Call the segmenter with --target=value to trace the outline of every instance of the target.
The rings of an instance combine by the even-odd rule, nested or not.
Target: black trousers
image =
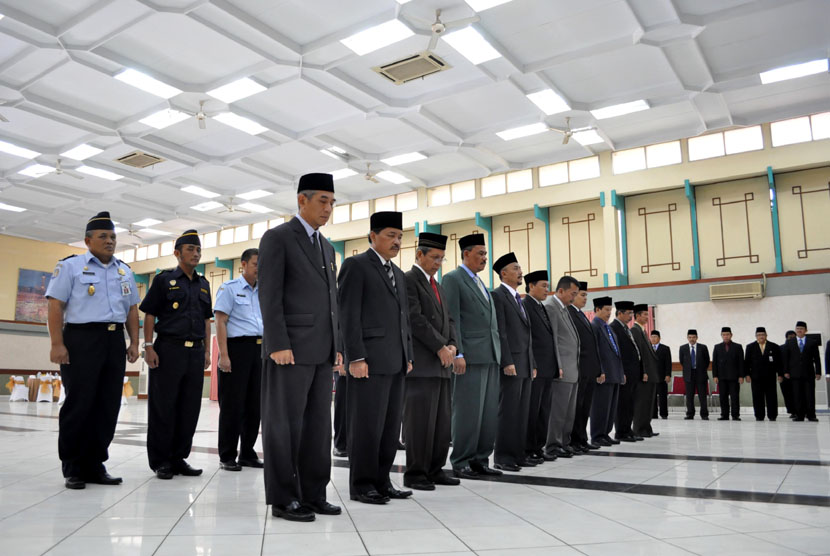
[[[403,412],[403,429],[406,440],[406,464],[405,479],[414,480],[430,480],[443,474],[442,469],[447,460],[451,438],[451,413],[450,378],[432,377],[407,377],[405,381],[405,394]]]
[[[344,452],[348,451],[347,432],[347,412],[346,408],[347,390],[348,381],[346,376],[335,372],[334,377],[334,386],[335,390],[334,401],[334,412],[333,423],[334,433],[333,440],[334,448]]]
[[[395,458],[401,427],[404,390],[404,371],[393,374],[374,374],[367,378],[357,379],[348,374],[347,401],[350,477],[350,495],[364,494],[373,490],[381,492],[392,486],[389,474]]]
[[[796,418],[816,418],[815,405],[815,380],[813,375],[804,378],[795,378],[791,379],[793,390],[793,402],[795,406],[795,412]]]
[[[739,399],[740,385],[737,379],[719,379],[719,399],[721,411],[721,417],[728,417],[730,414],[730,403],[731,405],[731,413],[732,417],[738,417],[740,413],[740,406]]]
[[[66,391],[66,397],[59,414],[58,450],[64,477],[92,477],[104,471],[103,462],[108,459],[108,448],[113,438],[120,406],[126,362],[126,347],[123,330],[109,331],[105,329],[80,329],[69,326],[63,330],[63,339],[69,355],[70,364],[60,366],[61,379]]]
[[[778,415],[777,375],[771,374],[770,376],[756,377],[752,379],[751,386],[753,404],[754,412],[756,419],[764,420],[765,414],[771,420],[775,420]]]
[[[240,459],[257,459],[258,456],[254,448],[259,431],[260,422],[261,372],[262,366],[261,347],[253,336],[244,338],[228,338],[228,352],[231,363],[231,372],[218,371],[218,398],[220,409],[218,429],[218,449],[220,461],[234,461],[239,454]]]
[[[668,385],[663,379],[657,383],[656,390],[656,396],[652,414],[652,418],[657,418],[659,409],[659,416],[663,418],[668,418]]]
[[[783,396],[787,413],[793,415],[796,413],[796,405],[794,401],[793,388],[793,379],[788,378],[784,378],[780,384],[780,388]]]
[[[699,398],[700,408],[700,413],[701,417],[708,417],[709,413],[708,408],[707,394],[708,374],[698,380],[685,381],[686,391],[685,399],[686,403],[686,417],[693,417],[695,414],[695,409],[694,400],[696,391]],[[693,379],[697,378],[695,375],[696,371],[693,371]]]
[[[576,408],[574,423],[571,436],[571,444],[578,445],[588,444],[587,424],[590,414],[594,392],[597,384],[596,377],[586,378],[580,377],[578,384]]]
[[[635,393],[637,386],[637,380],[627,376],[626,384],[620,386],[619,391],[617,411],[615,423],[615,437],[617,438],[632,435],[632,425],[634,410],[634,405]]]
[[[617,383],[604,383],[596,385],[591,408],[590,418],[591,440],[595,441],[601,438],[609,438],[611,430],[614,425],[618,407],[619,390],[621,385]]]
[[[527,438],[524,451],[527,455],[542,454],[547,439],[548,425],[551,411],[553,378],[537,378],[532,381],[527,430]]]
[[[158,338],[153,345],[159,359],[159,366],[149,371],[147,449],[150,468],[155,470],[164,465],[177,465],[189,456],[201,406],[204,377],[205,350],[203,344],[190,348],[184,346],[182,342],[173,342]]]
[[[286,506],[293,502],[318,502],[326,499],[326,488],[330,480],[331,470],[331,377],[333,361],[329,360],[317,365],[278,365],[269,358],[264,361],[262,369],[261,407],[262,415],[262,437],[264,457],[264,480],[266,495],[266,504]]]
[[[651,419],[657,384],[657,382],[652,381],[644,382],[640,381],[636,387],[634,405],[633,426],[633,432],[637,435],[644,436],[652,433]]]
[[[516,465],[522,463],[525,457],[525,446],[530,406],[531,388],[532,379],[529,377],[507,376],[502,371],[500,375],[498,422],[494,454],[494,463]]]

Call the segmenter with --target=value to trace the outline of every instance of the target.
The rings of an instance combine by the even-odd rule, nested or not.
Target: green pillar
[[[216,257],[214,262],[217,268],[221,268],[229,270],[230,275],[228,279],[233,279],[234,275],[234,267],[233,260],[222,260]]]
[[[481,228],[487,232],[487,247],[490,252],[492,259],[493,246],[492,217],[482,217],[480,213],[476,211],[475,218],[476,226]],[[492,267],[492,265],[488,265],[489,286],[492,290],[494,286],[494,277]]]
[[[551,277],[551,255],[550,232],[550,226],[549,209],[545,207],[541,207],[537,204],[534,204],[534,214],[535,218],[543,222],[545,227],[546,258],[546,267],[549,277]],[[527,271],[532,272],[533,270],[529,268]]]
[[[770,195],[770,208],[772,221],[775,259],[775,272],[779,273],[783,272],[781,249],[779,217],[779,213],[777,195],[772,167],[767,166],[767,173]]]
[[[685,195],[690,205],[690,214],[692,230],[692,234],[693,256],[694,264],[691,269],[691,279],[696,280],[701,278],[698,228],[694,188],[687,178],[684,182]]]
[[[616,273],[616,286],[622,286],[628,285],[628,271],[627,248],[627,236],[625,206],[625,196],[617,195],[615,190],[611,190],[611,204],[618,212],[620,231],[620,237],[621,251],[620,255],[621,273]]]

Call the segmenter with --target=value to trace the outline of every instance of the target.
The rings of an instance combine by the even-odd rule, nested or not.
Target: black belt
[[[71,329],[88,330],[111,331],[122,331],[124,327],[124,323],[92,322],[90,323],[66,323],[64,328]]]
[[[161,336],[156,338],[156,342],[168,343],[189,348],[197,348],[204,347],[204,339],[189,340],[181,338],[161,337]]]
[[[238,337],[231,337],[227,338],[227,343],[238,343],[262,345],[262,336],[240,336]]]

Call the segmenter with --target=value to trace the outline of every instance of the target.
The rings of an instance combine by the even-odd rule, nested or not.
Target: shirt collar
[[[559,304],[562,309],[564,309],[566,308],[563,302],[555,295],[553,295],[554,300]]]
[[[515,298],[518,293],[517,291],[510,286],[505,283],[500,284],[502,285],[510,292],[511,296],[511,297]]]
[[[430,280],[431,276],[416,262],[413,266],[414,266],[420,270],[424,275],[428,283]]]
[[[659,341],[657,344],[653,344],[653,349],[658,349],[661,344],[660,343]]]
[[[308,237],[310,238],[316,230],[302,218],[300,214],[298,213],[295,218],[297,218],[302,225],[306,232]]]
[[[93,261],[102,267],[107,268],[109,265],[114,263],[117,264],[115,257],[112,257],[109,264],[105,264],[102,262],[94,255],[88,250],[84,256],[85,261],[87,264]]]
[[[249,284],[243,275],[239,275],[236,279],[242,287],[243,289],[246,288],[256,292],[258,284],[255,283],[255,286],[253,287]]]
[[[478,278],[477,277],[477,275],[470,270],[464,263],[460,263],[460,268],[463,268],[468,274],[470,276],[474,279]]]
[[[385,265],[388,261],[381,255],[372,247],[370,247],[370,250],[376,254],[376,255],[380,260],[382,265],[385,266]]]

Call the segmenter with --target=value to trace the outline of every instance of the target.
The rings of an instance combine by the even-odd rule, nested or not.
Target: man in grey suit
[[[630,329],[641,356],[642,366],[642,381],[638,386],[635,393],[633,423],[633,431],[635,435],[647,438],[660,435],[652,430],[651,421],[657,385],[660,380],[659,359],[647,336],[645,328],[648,322],[648,304],[636,304],[634,308],[634,315],[635,325]]]
[[[487,253],[483,234],[471,234],[458,240],[463,262],[457,269],[446,274],[442,280],[447,307],[455,324],[458,353],[454,362],[452,417],[452,433],[453,449],[450,457],[455,476],[461,478],[476,479],[483,475],[501,475],[502,471],[489,467],[489,457],[493,452],[498,420],[499,374],[498,363],[501,351],[496,310],[492,297],[477,274],[486,267]]]
[[[333,247],[317,230],[329,220],[335,201],[332,176],[328,174],[308,174],[300,177],[298,198],[299,212],[295,218],[265,233],[259,247],[259,297],[263,321],[261,407],[266,503],[272,505],[272,515],[294,521],[313,521],[316,514],[340,514],[340,508],[326,502],[326,487],[330,480],[331,461],[329,453],[331,441],[331,372],[343,365],[338,320],[335,257]]]
[[[559,279],[554,296],[547,302],[546,306],[552,327],[557,358],[559,365],[559,372],[553,384],[552,405],[545,453],[567,458],[572,457],[574,453],[569,447],[575,414],[577,397],[577,383],[579,376],[579,359],[580,345],[579,336],[567,309],[579,291],[579,282],[571,276],[564,276]]]
[[[544,461],[531,457],[526,458],[524,447],[526,438],[532,380],[537,376],[532,347],[530,322],[517,289],[522,282],[522,270],[513,252],[499,258],[492,267],[498,273],[502,283],[492,294],[496,307],[501,349],[500,364],[502,372],[500,376],[499,417],[494,460],[496,469],[517,472],[523,466],[534,466]]]
[[[591,438],[594,444],[607,447],[616,444],[621,444],[619,440],[611,439],[610,433],[614,425],[617,412],[618,399],[620,386],[626,381],[616,337],[607,322],[611,315],[613,307],[611,297],[601,297],[593,299],[595,317],[591,323],[599,354],[601,369],[601,373],[597,380],[597,384],[592,402],[590,417]]]
[[[406,276],[406,285],[414,353],[413,370],[406,376],[403,418],[403,429],[406,440],[406,470],[404,474],[404,486],[419,490],[434,490],[436,485],[457,485],[461,482],[456,478],[447,476],[442,469],[446,462],[451,440],[451,400],[450,377],[456,346],[454,324],[445,306],[445,293],[434,277],[444,260],[447,236],[422,231],[417,238],[416,262]]]
[[[412,491],[399,491],[391,484],[390,471],[396,455],[401,425],[405,375],[412,370],[412,348],[406,286],[404,274],[391,260],[399,253],[402,234],[402,214],[398,212],[377,212],[370,217],[369,250],[344,260],[338,279],[339,300],[348,372],[347,404],[350,475],[350,499],[369,504],[385,504],[391,499],[401,499],[411,496]]]

